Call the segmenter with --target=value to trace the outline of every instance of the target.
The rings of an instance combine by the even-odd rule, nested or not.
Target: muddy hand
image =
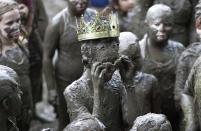
[[[105,62],[107,63],[103,63],[103,65],[106,69],[106,73],[104,75],[104,81],[107,82],[112,79],[112,77],[116,69],[115,65],[110,62]]]
[[[101,90],[99,89],[103,88],[104,82],[104,75],[106,72],[106,68],[103,66],[104,65],[98,62],[97,62],[93,64],[92,67],[91,71],[92,81],[94,89],[95,90]]]
[[[134,76],[135,71],[134,70],[134,64],[132,62],[127,56],[123,55],[120,57],[120,58],[115,61],[115,65],[117,69],[118,68],[120,72],[120,74],[122,78],[123,81],[126,82],[132,80],[132,79]]]
[[[52,89],[48,91],[48,102],[53,105],[56,105],[57,103],[57,93],[55,89]]]

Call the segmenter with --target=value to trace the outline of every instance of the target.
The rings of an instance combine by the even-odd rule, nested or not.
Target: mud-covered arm
[[[103,99],[102,95],[103,97],[103,92],[99,90],[94,90],[94,100],[93,111],[92,115],[97,118],[101,121],[104,119],[103,110],[104,108],[103,103]]]
[[[128,116],[128,105],[127,101],[128,101],[126,88],[123,86],[121,88],[121,110],[123,122],[125,128],[128,128],[129,127]]]
[[[196,131],[197,126],[196,123],[196,116],[195,112],[193,99],[194,95],[193,91],[194,85],[194,81],[195,69],[194,67],[191,71],[191,72],[186,82],[184,90],[181,95],[181,98],[180,105],[182,109],[184,115],[185,127],[185,131]]]
[[[53,22],[48,26],[45,36],[43,48],[43,71],[45,78],[45,79],[47,82],[47,86],[49,90],[51,90],[55,89],[56,84],[55,80],[54,71],[52,60],[53,57],[56,49],[59,43],[59,34],[60,36],[59,29],[60,21],[58,20],[54,20],[53,18]]]
[[[26,28],[28,35],[29,36],[32,30],[33,21],[34,17],[34,12],[30,12],[28,16],[28,20],[27,23]]]
[[[42,54],[43,50],[43,42],[39,32],[39,29],[37,28],[33,30],[32,31],[31,36],[33,40],[38,41],[33,44],[37,44],[35,45],[39,50],[40,54]],[[32,36],[32,34],[33,34],[33,35]]]
[[[105,120],[104,119],[103,110],[104,109],[103,100],[105,98],[101,97],[104,96],[104,85],[105,87],[104,75],[106,72],[106,68],[103,66],[104,65],[98,62],[97,62],[92,65],[91,73],[92,79],[92,81],[94,98],[94,102],[92,115],[101,121]]]
[[[179,104],[180,99],[182,91],[183,91],[186,81],[188,77],[188,73],[189,75],[187,64],[184,59],[180,58],[177,66],[176,77],[175,87],[174,92],[174,98],[176,102],[176,105]]]
[[[85,93],[84,92],[84,87],[79,87],[79,85],[73,85],[73,84],[69,86],[65,89],[64,94],[65,99],[67,104],[69,116],[71,121],[73,121],[78,118],[83,118],[81,117],[86,115],[88,116],[91,115],[91,114],[85,105],[86,102],[87,104],[87,100],[83,97]]]
[[[65,89],[64,94],[65,99],[67,104],[69,116],[70,117],[70,121],[72,122],[69,126],[73,129],[76,124],[81,124],[79,121],[80,119],[87,120],[89,118],[94,120],[92,124],[94,125],[98,123],[97,127],[101,128],[99,129],[104,129],[105,127],[103,123],[97,118],[92,115],[89,111],[85,104],[88,103],[86,96],[90,94],[85,94],[85,87],[83,87],[77,84],[73,83]],[[89,122],[88,124],[86,120],[84,123],[82,123],[82,126],[90,124]]]
[[[35,13],[37,17],[37,24],[40,35],[42,40],[44,39],[44,35],[48,24],[48,17],[46,12],[45,9],[43,2],[40,0],[36,0],[36,6],[37,6],[35,10]]]
[[[39,42],[33,43],[38,45],[34,45],[39,49],[41,55],[43,51],[43,43],[46,27],[47,29],[48,23],[48,19],[43,3],[41,0],[36,0],[34,1],[35,5],[35,16],[34,20],[33,29],[31,35],[33,36],[31,36],[33,40],[37,41]]]
[[[161,99],[160,91],[160,87],[158,85],[158,81],[156,77],[154,76],[152,76],[152,92],[151,90],[152,94],[151,107],[151,111],[155,113],[161,113],[161,109],[160,106],[161,108],[161,103],[160,99]]]
[[[35,15],[34,9],[34,5],[33,0],[27,0],[26,3],[29,9],[29,12],[27,21],[26,28],[28,33],[28,37],[29,36],[32,30],[33,20],[34,22],[34,13]]]
[[[184,114],[185,130],[186,131],[196,131],[197,127],[196,120],[196,116],[194,115],[196,115],[194,111],[193,99],[194,98],[190,96],[184,93],[185,94],[181,94],[181,107]]]

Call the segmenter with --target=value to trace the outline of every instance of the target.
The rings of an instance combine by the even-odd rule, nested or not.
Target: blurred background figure
[[[48,24],[48,19],[43,2],[41,1],[43,0],[33,0],[35,1],[29,0],[15,0],[17,1],[19,5],[18,5],[21,17],[22,24],[24,28],[27,33],[28,37],[28,46],[30,54],[29,56],[30,64],[30,76],[32,88],[32,93],[34,105],[35,105],[35,103],[41,100],[42,90],[42,75],[41,71],[42,65],[42,45],[45,32],[46,28]]]
[[[190,32],[189,31],[190,22],[192,10],[192,6],[190,1],[188,0],[154,0],[154,4],[164,4],[168,6],[172,9],[174,16],[174,27],[172,31],[172,33],[170,37],[172,40],[180,42],[185,46],[188,46],[189,44],[189,37],[188,37]]]
[[[111,0],[110,3],[113,9],[117,12],[118,12],[119,19],[120,31],[121,32],[126,31],[133,32],[133,11],[132,13],[134,5],[134,0]]]
[[[152,6],[153,2],[153,0],[135,0],[134,3],[133,13],[132,22],[132,32],[136,34],[140,41],[142,39],[147,30],[146,31],[145,20],[146,14],[148,9]]]
[[[126,31],[134,33],[138,38],[139,40],[143,38],[143,37],[146,32],[145,19],[146,13],[149,7],[152,5],[153,1],[154,0],[110,0],[110,5],[117,11],[119,16],[120,30],[122,32]]]
[[[109,3],[109,0],[90,0],[90,8],[97,10],[95,11],[100,11],[106,7]]]
[[[26,8],[28,8],[28,13],[28,15],[29,16],[25,17],[27,13],[26,11],[24,12],[26,12],[25,15],[22,20],[22,24],[24,25],[27,32],[27,34],[28,38],[32,30],[32,26],[34,17],[34,10],[33,1],[31,0],[13,0],[16,1],[18,3],[19,3],[20,10],[27,10]],[[26,6],[28,7],[25,7]]]
[[[29,44],[28,44],[30,55],[29,59],[30,61],[30,76],[32,87],[33,100],[34,106],[35,104],[35,103],[41,100],[42,92],[42,53],[42,49],[44,36],[48,22],[48,17],[43,3],[42,0],[35,0],[33,1],[34,9],[34,17],[32,27],[32,31],[29,38]]]

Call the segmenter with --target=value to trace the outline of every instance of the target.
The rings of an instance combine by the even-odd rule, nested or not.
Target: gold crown
[[[4,14],[5,13],[14,9],[17,9],[18,7],[17,3],[15,1],[11,0],[0,0],[0,15]]]
[[[80,25],[77,24],[77,29],[78,39],[79,41],[86,40],[102,38],[113,37],[119,37],[119,28],[118,15],[112,12],[111,12],[107,14],[103,13],[97,13],[94,19],[92,19],[89,23],[85,23],[84,21],[84,17],[82,16],[81,15],[80,21]]]

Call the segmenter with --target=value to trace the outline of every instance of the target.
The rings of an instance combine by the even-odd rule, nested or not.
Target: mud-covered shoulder
[[[50,22],[48,27],[50,28],[54,28],[61,29],[58,27],[62,27],[59,25],[64,25],[64,22],[68,22],[69,15],[68,10],[66,7],[65,9],[64,9],[54,16]]]
[[[148,37],[146,33],[143,38],[143,40],[142,38],[139,42],[139,45],[141,52],[142,59],[146,58],[145,57],[146,52],[145,54],[146,43],[147,37]]]
[[[142,81],[144,81],[149,84],[155,84],[159,81],[157,79],[154,75],[140,72],[137,72],[137,74],[135,78],[136,80],[136,78]]]
[[[83,83],[81,79],[79,79],[75,81],[68,86],[66,88],[64,91],[64,95],[66,99],[67,102],[72,96],[72,99],[77,97],[81,97],[82,94],[85,89],[86,91],[86,86],[83,86],[84,83]]]
[[[65,99],[67,104],[69,116],[71,121],[72,121],[78,117],[85,113],[89,113],[87,106],[85,105],[87,101],[88,96],[89,98],[89,93],[85,93],[87,92],[87,86],[86,86],[84,81],[83,83],[82,77],[80,79],[75,81],[66,88],[63,94],[64,94]]]
[[[196,70],[196,68],[201,68],[201,56],[199,56],[195,62],[193,66],[193,69]]]
[[[54,23],[58,23],[62,18],[63,20],[64,15],[65,16],[69,17],[68,10],[67,8],[66,8],[62,10],[53,17],[51,22]]]
[[[194,57],[198,57],[200,55],[201,49],[201,44],[198,42],[191,44],[188,48],[183,51],[180,57],[179,61],[183,61],[184,62],[190,60],[189,58]]]
[[[170,40],[168,40],[168,45],[174,48],[181,54],[184,50],[185,48],[182,43],[176,41]]]
[[[146,74],[145,72],[145,74],[148,80],[149,78],[152,84],[157,84],[158,82],[158,80],[154,75],[150,74]]]
[[[194,89],[195,85],[198,85],[196,84],[195,83],[197,73],[199,73],[199,68],[201,68],[201,56],[199,57],[198,58],[195,62],[191,70],[189,76],[188,74],[188,79],[187,79],[184,87],[184,91],[182,91],[186,94],[191,95],[189,96],[194,96]]]

